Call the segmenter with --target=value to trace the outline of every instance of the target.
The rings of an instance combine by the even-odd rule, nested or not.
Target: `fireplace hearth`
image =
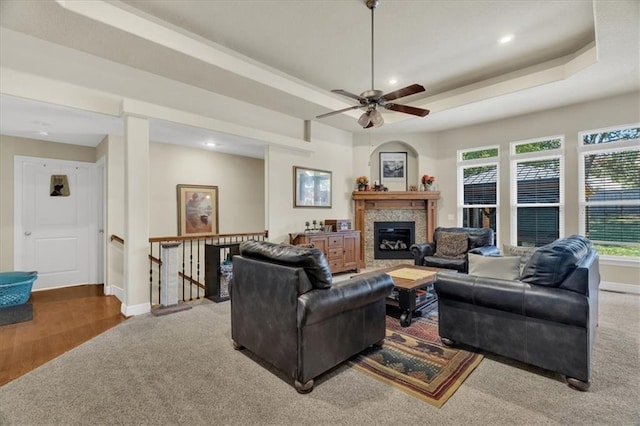
[[[415,222],[396,222],[374,222],[374,231],[373,235],[374,241],[374,259],[413,259],[409,248],[415,243]]]

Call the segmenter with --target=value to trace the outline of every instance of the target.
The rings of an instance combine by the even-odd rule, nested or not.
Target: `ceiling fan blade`
[[[422,85],[414,84],[401,89],[385,94],[380,98],[383,100],[388,101],[392,100],[411,95],[425,91],[425,89]]]
[[[329,116],[336,114],[342,113],[347,111],[359,108],[361,108],[361,105],[357,105],[355,106],[354,106],[330,112],[316,116],[317,119],[323,118]]]
[[[411,106],[396,104],[392,103],[388,103],[383,106],[387,109],[395,111],[414,115],[424,117],[429,114],[430,110],[415,107]]]
[[[335,93],[351,98],[355,99],[361,102],[366,101],[366,99],[360,96],[346,91],[341,89],[333,89],[335,90],[331,90],[331,92]]]

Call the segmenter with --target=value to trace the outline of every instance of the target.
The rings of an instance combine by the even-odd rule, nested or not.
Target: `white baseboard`
[[[637,285],[613,282],[601,281],[600,286],[600,290],[610,291],[640,295],[640,285]]]
[[[58,289],[88,285],[100,285],[97,283],[79,283],[77,284],[70,284],[57,286],[53,286],[42,288],[32,288],[32,292],[36,292],[43,291]]]
[[[137,315],[148,313],[151,311],[151,306],[149,302],[136,305],[132,305],[128,306],[123,303],[121,305],[121,313],[127,317]]]
[[[114,285],[109,285],[104,288],[105,295],[112,295],[116,296],[122,303],[124,300],[124,289],[116,286]]]

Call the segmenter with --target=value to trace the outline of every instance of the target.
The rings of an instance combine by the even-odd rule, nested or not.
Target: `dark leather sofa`
[[[468,271],[468,253],[484,255],[496,255],[500,253],[499,249],[495,245],[494,231],[490,228],[473,228],[455,227],[451,228],[439,227],[435,229],[432,243],[426,243],[414,244],[409,248],[414,258],[414,265],[451,269],[465,273]],[[449,258],[436,256],[438,241],[443,233],[466,233],[468,236],[468,250],[465,255],[459,258]]]
[[[450,345],[460,343],[498,354],[562,374],[571,387],[584,391],[589,389],[591,374],[591,358],[598,317],[598,292],[600,280],[598,253],[587,238],[575,235],[570,237],[559,239],[534,251],[526,265],[519,280],[514,281],[442,272],[437,274],[434,285],[439,302],[439,333],[444,343]]]
[[[326,258],[319,249],[275,244],[267,242],[250,241],[240,244],[240,255],[233,258],[233,279],[230,287],[232,339],[236,349],[246,348],[293,379],[296,390],[302,394],[313,390],[314,378],[372,345],[382,343],[385,336],[385,298],[391,293],[393,282],[390,276],[384,274],[352,279],[334,284]]]

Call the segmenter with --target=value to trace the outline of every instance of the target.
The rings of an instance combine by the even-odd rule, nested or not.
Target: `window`
[[[579,162],[579,174],[580,232],[593,241],[601,255],[640,257],[640,124],[614,128],[580,132]]]
[[[511,211],[513,220],[511,222],[511,243],[521,246],[532,246],[537,247],[550,243],[563,235],[564,223],[563,159],[563,150],[564,138],[560,136],[549,137],[511,143],[511,182],[516,184],[511,184]]]
[[[498,147],[487,147],[473,150],[459,151],[458,172],[458,181],[461,186],[458,190],[459,198],[458,206],[459,215],[462,219],[461,227],[492,228],[496,234],[497,242],[497,226],[498,174],[499,152]]]

